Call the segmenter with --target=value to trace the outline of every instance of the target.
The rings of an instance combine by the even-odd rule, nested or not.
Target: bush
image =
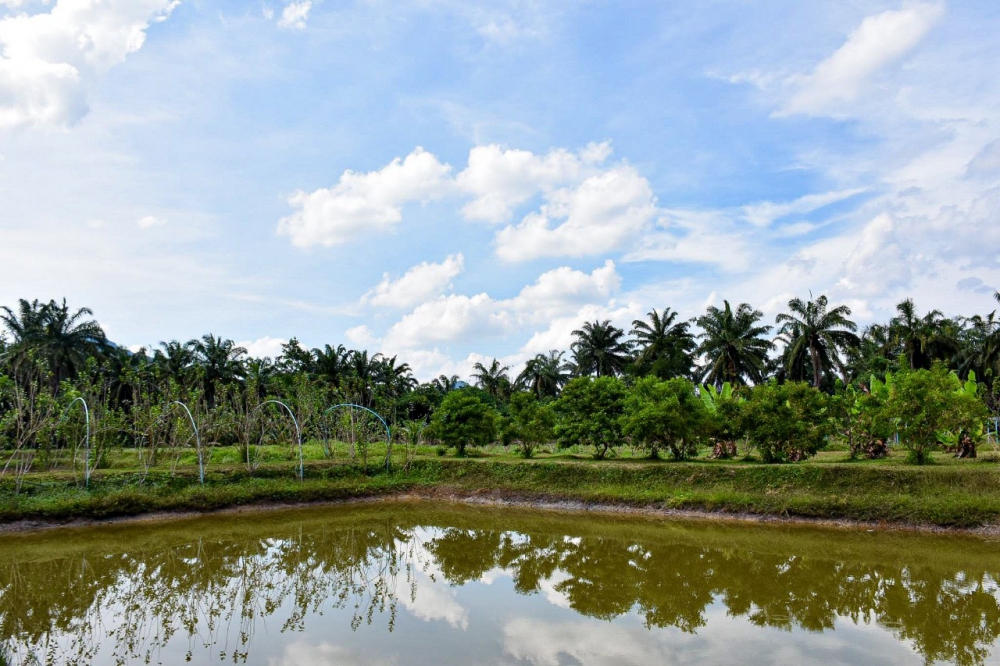
[[[465,456],[467,446],[485,446],[494,440],[496,433],[496,418],[492,408],[471,391],[457,390],[448,393],[434,413],[430,426],[432,436],[441,441],[444,446],[456,449],[457,456]]]
[[[571,380],[564,388],[561,396],[554,406],[557,417],[555,432],[562,446],[567,447],[576,444],[593,447],[595,459],[603,459],[622,442],[621,418],[626,391],[621,381],[612,377],[589,378],[583,377]]]
[[[908,460],[915,464],[923,464],[928,460],[930,452],[944,442],[960,442],[963,437],[980,438],[987,409],[974,393],[967,391],[957,376],[938,363],[932,368],[900,372],[894,376],[885,409],[885,413],[899,433],[900,441],[908,450]]]
[[[815,454],[825,443],[831,427],[827,412],[827,395],[814,388],[801,382],[788,382],[781,384],[772,382],[754,387],[748,391],[745,402],[740,406],[738,421],[740,430],[752,448],[759,451],[764,462],[770,463],[788,461],[794,462]]]
[[[695,394],[694,386],[690,381],[680,378],[662,381],[655,377],[647,377],[637,381],[625,398],[622,426],[624,434],[631,437],[636,445],[647,453],[650,458],[657,458],[660,449],[667,448],[675,460],[682,460],[697,454],[697,447],[707,425],[707,411],[700,398]]]
[[[533,393],[522,392],[512,395],[508,406],[509,414],[506,422],[505,433],[505,438],[516,443],[519,454],[525,458],[531,458],[538,446],[551,441],[555,438],[555,415],[550,405],[536,399]]]

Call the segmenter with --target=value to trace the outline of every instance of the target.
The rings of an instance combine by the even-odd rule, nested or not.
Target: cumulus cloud
[[[828,58],[817,65],[812,74],[793,77],[786,82],[794,92],[782,110],[782,114],[822,115],[839,109],[842,105],[854,102],[877,72],[900,59],[915,48],[944,14],[943,5],[935,3],[919,3],[897,10],[886,11],[866,18],[841,47]]]
[[[388,231],[402,221],[402,206],[411,202],[427,202],[443,196],[449,190],[450,182],[448,177],[451,167],[438,161],[435,156],[418,147],[404,159],[397,158],[381,169],[366,173],[345,172],[334,187],[318,189],[312,192],[297,191],[288,200],[289,204],[298,210],[291,215],[281,219],[278,226],[278,233],[289,236],[293,244],[300,247],[318,245],[331,246],[340,244],[366,233]]]
[[[281,355],[281,346],[288,343],[287,339],[264,336],[255,340],[235,342],[237,346],[245,348],[249,357],[261,359],[267,358],[274,359]]]
[[[367,347],[376,343],[378,339],[367,325],[360,325],[347,329],[345,332],[346,337],[353,343],[362,347]]]
[[[179,0],[58,0],[50,11],[32,14],[20,13],[5,17],[0,22],[0,129],[39,125],[66,128],[78,122],[87,112],[87,86],[93,78],[142,48],[150,23],[165,20],[177,5]]]
[[[631,166],[619,165],[601,174],[587,178],[577,187],[557,190],[546,197],[547,201],[538,212],[531,213],[515,226],[507,226],[496,235],[496,254],[503,259],[514,262],[549,256],[567,256],[576,257],[604,254],[621,248],[649,226],[657,214],[656,200],[647,180]]]
[[[603,266],[587,273],[564,267],[543,273],[534,283],[525,287],[515,297],[508,299],[494,299],[484,292],[473,296],[453,294],[422,303],[391,327],[383,341],[383,347],[393,351],[417,349],[423,347],[453,342],[474,337],[488,337],[516,331],[525,326],[546,321],[578,311],[582,305],[595,300],[606,302],[619,287],[621,280],[612,261],[608,260]]]
[[[467,167],[456,178],[460,189],[475,198],[463,207],[462,213],[466,219],[496,223],[508,220],[514,207],[524,203],[541,191],[546,192],[570,182],[579,180],[582,174],[594,171],[593,167],[603,162],[611,153],[610,142],[591,144],[577,153],[562,149],[553,150],[544,155],[537,155],[529,151],[505,148],[495,144],[474,147],[470,152]]]
[[[278,26],[283,28],[300,30],[305,29],[312,6],[312,0],[298,0],[289,3],[284,8],[278,22]]]
[[[362,302],[377,306],[396,308],[411,307],[441,293],[450,284],[451,280],[464,270],[464,256],[460,253],[448,256],[442,263],[423,262],[411,268],[400,278],[392,280],[388,274],[384,274],[382,281],[362,298]]]

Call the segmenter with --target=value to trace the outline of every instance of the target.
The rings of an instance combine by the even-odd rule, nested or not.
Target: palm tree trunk
[[[810,351],[813,368],[814,378],[813,386],[816,388],[820,388],[821,374],[819,364],[819,356],[818,351],[814,345],[810,345]]]

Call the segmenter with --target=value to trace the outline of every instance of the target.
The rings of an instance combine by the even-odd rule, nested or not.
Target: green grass
[[[343,446],[334,460],[326,460],[319,444],[305,446],[306,479],[297,480],[297,450],[274,446],[265,451],[260,468],[251,471],[241,464],[236,450],[228,446],[211,449],[205,485],[200,485],[194,450],[184,450],[178,456],[162,456],[159,465],[146,471],[140,469],[136,452],[114,451],[106,457],[107,467],[94,471],[89,488],[83,488],[80,471],[57,467],[29,473],[17,495],[10,475],[0,481],[0,523],[21,520],[55,521],[137,515],[157,511],[205,511],[241,505],[327,501],[413,491],[426,493],[497,494],[502,497],[532,500],[573,500],[647,507],[966,527],[1000,523],[1000,464],[983,460],[961,461],[936,453],[931,464],[920,468],[905,464],[901,451],[882,461],[849,461],[843,451],[826,451],[808,462],[770,466],[753,461],[718,461],[702,458],[683,463],[644,460],[627,455],[599,462],[582,452],[565,451],[525,461],[499,448],[476,452],[466,460],[437,456],[432,447],[422,447],[408,472],[400,471],[402,461],[397,454],[393,472],[383,471],[384,449],[372,448],[367,472],[348,460]]]

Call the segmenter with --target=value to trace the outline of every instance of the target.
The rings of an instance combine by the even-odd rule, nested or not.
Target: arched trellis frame
[[[203,451],[201,443],[200,434],[193,416],[186,404],[180,401],[172,401],[168,406],[178,405],[182,408],[188,417],[194,431],[196,442],[196,450],[199,466],[199,471],[200,483],[204,486],[204,464]]]
[[[85,417],[85,434],[84,438],[85,444],[85,487],[89,487],[89,480],[91,475],[89,450],[90,452],[90,436],[91,426],[89,408],[86,401],[83,397],[75,397],[69,404],[64,411],[62,419],[65,419],[74,405],[78,402],[82,405]]]
[[[299,475],[300,481],[304,480],[304,470],[303,445],[301,431],[299,424],[291,408],[286,404],[279,400],[271,399],[263,402],[255,408],[251,414],[251,418],[262,408],[270,404],[275,404],[281,406],[288,414],[291,418],[295,428],[299,454]]]
[[[392,445],[391,432],[390,428],[386,421],[378,413],[371,409],[363,406],[352,403],[342,403],[330,407],[324,412],[324,416],[337,409],[343,408],[358,409],[369,413],[376,417],[385,429],[387,438],[387,446],[385,462],[386,471],[390,470]]]

